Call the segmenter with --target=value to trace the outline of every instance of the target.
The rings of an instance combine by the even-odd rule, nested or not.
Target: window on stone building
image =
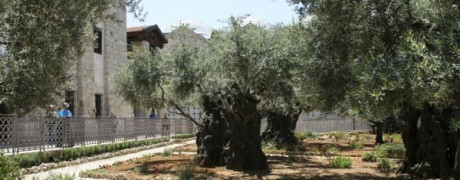
[[[96,117],[98,117],[102,116],[102,95],[100,94],[96,94],[95,97],[95,103],[96,113]]]
[[[102,33],[101,29],[95,28],[94,29],[94,33],[96,37],[95,42],[94,53],[101,54],[102,54]]]

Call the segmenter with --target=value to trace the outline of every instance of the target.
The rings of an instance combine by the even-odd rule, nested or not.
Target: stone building
[[[68,80],[65,96],[65,100],[70,104],[70,109],[74,116],[89,117],[108,116],[112,113],[119,117],[133,117],[133,110],[131,106],[119,96],[116,93],[113,85],[112,78],[119,68],[127,62],[126,33],[126,9],[114,8],[108,11],[116,16],[116,20],[109,20],[100,23],[93,29],[96,36],[96,45],[88,45],[83,56],[70,71],[73,78]]]

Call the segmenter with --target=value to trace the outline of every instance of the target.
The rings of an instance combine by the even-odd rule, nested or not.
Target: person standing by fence
[[[73,141],[71,135],[71,129],[70,118],[72,117],[72,113],[71,112],[68,108],[69,108],[69,104],[65,102],[62,104],[62,108],[58,113],[59,122],[61,126],[60,126],[58,135],[62,137],[59,138],[60,142],[58,143],[58,147],[62,146],[64,140],[67,141],[69,147],[72,147],[73,145]]]

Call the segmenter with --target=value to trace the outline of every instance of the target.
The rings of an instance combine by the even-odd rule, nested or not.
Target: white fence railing
[[[328,132],[333,131],[345,131],[343,132],[352,131],[366,131],[371,130],[371,124],[367,121],[362,120],[344,119],[331,119],[327,120],[300,120],[297,122],[295,132],[301,132],[306,131],[320,133]],[[263,120],[262,121],[261,128],[261,132],[265,131],[267,124],[266,119],[265,119]]]

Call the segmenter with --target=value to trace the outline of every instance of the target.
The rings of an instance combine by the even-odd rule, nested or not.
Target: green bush
[[[172,150],[170,149],[164,149],[161,155],[163,156],[161,157],[168,157],[172,155]]]
[[[390,172],[392,169],[392,165],[388,158],[383,158],[379,160],[378,169],[385,172]]]
[[[376,162],[377,160],[377,156],[375,152],[365,152],[362,156],[362,160],[366,162]]]
[[[196,137],[196,135],[192,133],[193,134],[178,134],[172,137],[174,139],[185,139],[189,138]]]
[[[349,144],[350,148],[353,149],[362,149],[364,146],[360,141],[359,139],[354,139],[350,141]]]
[[[342,169],[347,168],[351,168],[352,163],[351,159],[346,157],[340,156],[338,157],[334,157],[336,158],[332,159],[331,164],[333,168],[338,168]]]
[[[401,134],[385,134],[384,137],[385,141],[388,142],[394,143],[398,143],[402,144],[403,142]]]
[[[1,151],[0,153],[0,179],[21,179],[22,177],[21,172],[20,174],[20,169],[18,164],[10,158],[6,156],[5,157]]]
[[[343,132],[339,131],[332,131],[328,133],[329,137],[332,137],[337,141],[344,139],[346,136],[347,135]]]
[[[12,159],[22,168],[30,167],[38,165],[42,163],[57,162],[66,161],[76,159],[83,156],[91,156],[103,153],[116,151],[124,149],[137,147],[147,145],[157,144],[163,142],[168,141],[168,138],[161,138],[157,139],[153,139],[138,141],[123,142],[119,143],[111,144],[96,146],[92,146],[75,148],[65,149],[53,151],[33,153],[29,153],[17,155],[15,155]]]
[[[191,164],[192,165],[186,165],[178,167],[175,171],[178,176],[179,176],[179,180],[188,180],[192,179],[194,174],[195,168],[195,166]]]
[[[147,165],[141,165],[141,166],[134,168],[133,172],[140,174],[146,174],[148,170],[148,169]]]
[[[379,146],[377,150],[378,154],[376,154],[380,157],[385,158],[404,158],[405,154],[405,148],[402,144],[388,143],[386,144],[382,144]]]
[[[306,139],[318,139],[318,135],[317,134],[312,132],[304,131],[305,132],[295,133],[295,137],[298,138],[296,139],[302,141]]]
[[[74,175],[64,174],[51,174],[44,180],[73,180],[75,179]]]

